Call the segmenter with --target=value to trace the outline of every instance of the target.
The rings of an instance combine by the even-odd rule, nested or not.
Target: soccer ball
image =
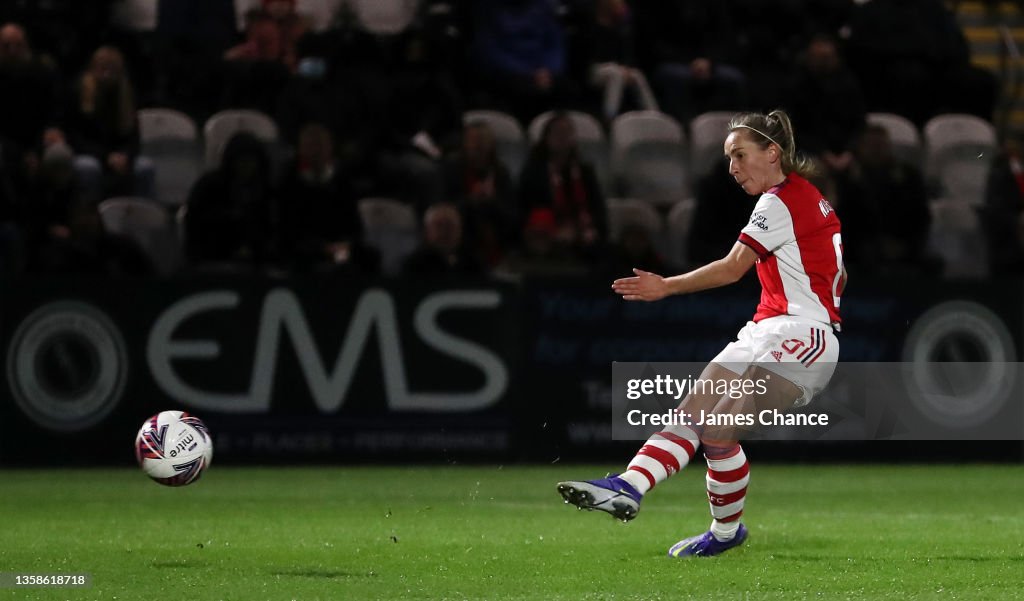
[[[136,437],[135,444],[136,458],[144,472],[158,483],[169,486],[182,486],[194,483],[211,463],[213,450],[212,439],[206,426],[198,417],[179,411],[164,411],[145,420]]]

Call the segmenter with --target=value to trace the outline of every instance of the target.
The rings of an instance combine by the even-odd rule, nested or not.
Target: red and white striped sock
[[[651,436],[629,464],[626,471],[619,476],[643,494],[672,475],[682,470],[691,460],[700,444],[698,434],[689,427],[682,425],[673,425]]]
[[[732,540],[740,524],[739,519],[742,515],[749,478],[749,465],[740,444],[730,449],[719,449],[705,448],[705,456],[708,468],[706,480],[711,513],[713,521],[710,529],[716,538],[722,541]]]

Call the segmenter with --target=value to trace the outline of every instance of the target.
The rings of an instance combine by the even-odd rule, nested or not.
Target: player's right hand
[[[635,277],[621,278],[614,281],[611,288],[628,301],[657,301],[669,295],[668,284],[662,276],[634,268]]]

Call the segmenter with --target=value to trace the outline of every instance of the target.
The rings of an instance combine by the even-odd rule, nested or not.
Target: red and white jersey
[[[757,273],[762,286],[761,300],[753,321],[780,315],[800,316],[827,324],[837,324],[841,321],[839,313],[840,282],[842,271],[842,245],[839,220],[831,206],[816,187],[799,175],[791,172],[782,183],[762,194],[755,206],[748,225],[743,228],[738,240],[758,253]]]

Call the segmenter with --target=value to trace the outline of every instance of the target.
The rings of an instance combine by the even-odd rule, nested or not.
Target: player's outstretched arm
[[[757,256],[755,252],[744,244],[737,242],[727,256],[690,272],[670,277],[666,277],[634,268],[634,277],[616,279],[612,285],[612,289],[626,300],[635,301],[655,301],[674,294],[684,294],[731,284],[739,280],[756,262]]]

